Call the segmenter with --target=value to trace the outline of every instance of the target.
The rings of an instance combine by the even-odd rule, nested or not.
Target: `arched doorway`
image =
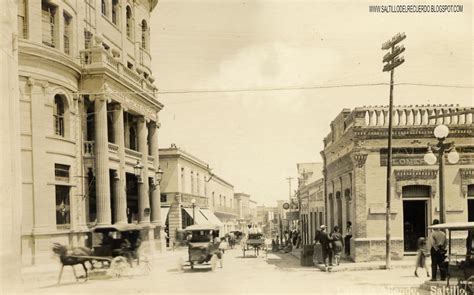
[[[337,215],[337,223],[333,225],[335,226],[337,225],[342,228],[343,224],[342,203],[341,192],[337,191],[339,192],[336,192],[336,197]],[[333,230],[333,228],[330,229]]]
[[[402,187],[403,207],[403,219],[404,241],[404,252],[413,252],[417,250],[417,239],[420,237],[427,237],[427,227],[429,224],[429,203],[431,191],[431,187],[424,185],[410,185]]]

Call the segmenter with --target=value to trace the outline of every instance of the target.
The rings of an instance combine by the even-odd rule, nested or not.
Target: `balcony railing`
[[[139,152],[131,149],[125,148],[125,154],[134,158],[141,159],[142,155],[143,154]]]
[[[100,68],[107,69],[121,75],[122,77],[151,95],[155,95],[156,88],[153,84],[154,78],[152,77],[144,78],[143,72],[131,69],[121,63],[119,59],[113,56],[112,53],[100,46],[97,46],[87,49],[81,51],[81,62],[84,66],[85,69]]]
[[[230,207],[219,205],[215,205],[214,207],[214,211],[218,213],[221,213],[234,215],[238,215],[238,214],[237,210],[232,207]]]

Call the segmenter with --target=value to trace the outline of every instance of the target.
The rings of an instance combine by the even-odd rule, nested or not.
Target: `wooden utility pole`
[[[390,269],[391,241],[391,183],[392,161],[392,123],[393,101],[394,77],[394,69],[400,65],[405,61],[403,57],[399,57],[400,54],[406,50],[403,45],[398,46],[397,44],[406,38],[405,33],[399,33],[393,37],[393,38],[382,45],[382,50],[386,50],[390,49],[391,51],[384,55],[383,62],[386,63],[383,68],[383,72],[390,71],[390,85],[389,108],[388,146],[386,192],[386,269]]]

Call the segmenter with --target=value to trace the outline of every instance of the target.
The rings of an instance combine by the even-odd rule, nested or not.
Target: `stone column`
[[[119,167],[115,181],[115,208],[114,217],[115,223],[120,224],[127,223],[127,217],[126,210],[127,206],[126,197],[126,189],[125,158],[124,119],[123,107],[118,103],[114,105],[114,135],[117,146],[118,144]]]
[[[356,262],[363,261],[367,261],[370,257],[370,242],[363,239],[367,237],[367,231],[366,188],[366,170],[365,163],[367,158],[367,154],[362,152],[356,152],[351,155],[354,169],[353,178],[353,191],[354,213],[352,219],[353,237],[351,240],[351,256]]]
[[[160,200],[161,188],[158,184],[155,189],[152,193],[152,197],[151,212],[152,216],[151,221],[157,226],[161,226],[161,218],[165,218],[167,216],[161,217],[161,204]],[[153,157],[153,165],[156,173],[159,168],[159,162],[158,139],[158,131],[159,125],[153,122],[149,131],[150,133],[151,156]]]
[[[106,225],[111,223],[110,185],[109,180],[109,169],[108,164],[109,158],[107,124],[107,102],[105,96],[96,96],[95,99],[95,144],[94,149],[95,147],[96,183],[96,195],[97,217],[97,224],[102,225]]]
[[[148,133],[145,118],[142,117],[138,119],[137,129],[138,127],[138,143],[139,151],[142,155],[141,159],[141,163],[143,167],[142,174],[142,183],[139,183],[139,223],[150,223],[150,212],[145,213],[145,209],[150,210],[149,197],[148,171],[148,152],[147,139]]]

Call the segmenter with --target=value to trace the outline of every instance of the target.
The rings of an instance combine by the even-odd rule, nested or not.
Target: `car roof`
[[[117,224],[113,225],[99,225],[92,228],[92,231],[97,232],[117,231],[123,232],[124,231],[137,231],[142,230],[142,227],[136,224]]]
[[[209,223],[205,224],[197,224],[186,227],[185,230],[188,231],[206,230],[213,230],[215,231],[220,229],[218,225],[213,224]]]
[[[470,230],[474,229],[474,222],[454,222],[450,223],[447,223],[432,225],[427,228],[434,229],[439,229],[458,230]]]

